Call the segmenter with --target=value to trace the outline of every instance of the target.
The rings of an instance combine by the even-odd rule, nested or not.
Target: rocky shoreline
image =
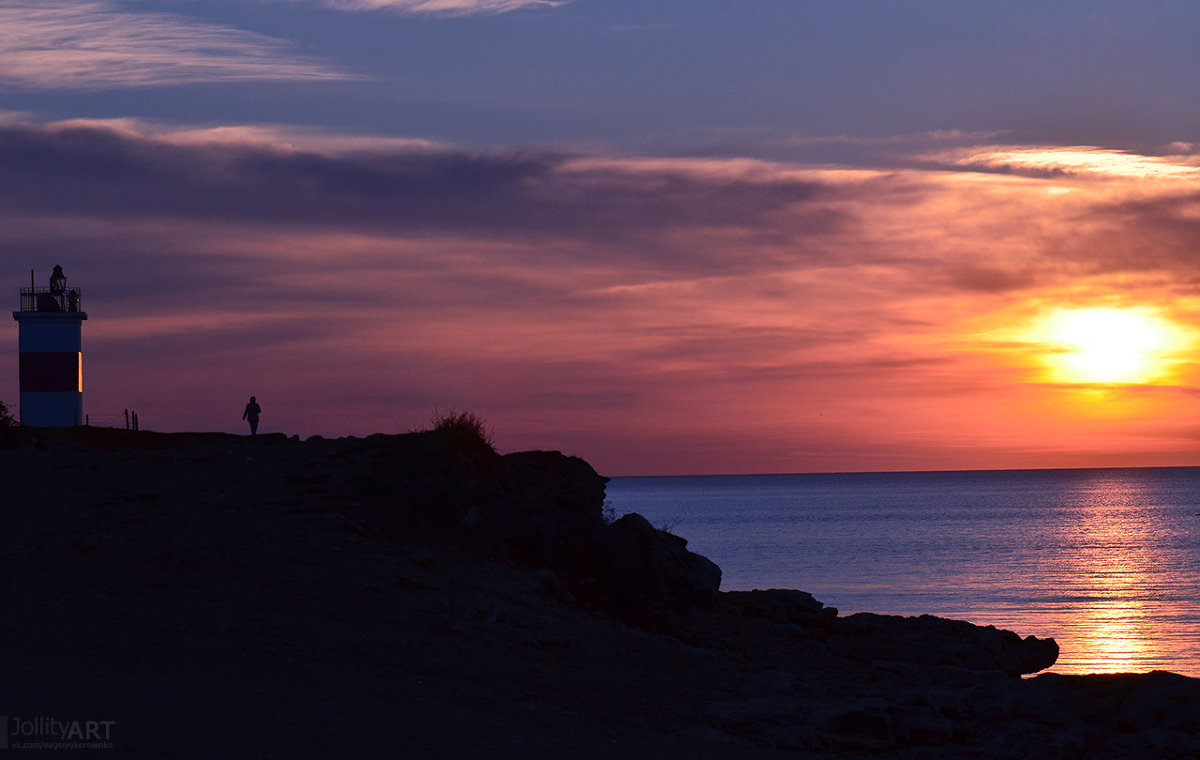
[[[110,743],[124,757],[345,757],[664,757],[1099,758],[1200,756],[1200,682],[1171,673],[1071,676],[1041,674],[1059,654],[1055,642],[946,619],[839,614],[800,590],[720,592],[720,568],[635,514],[605,520],[603,479],[584,461],[549,451],[499,455],[481,438],[456,429],[332,440],[138,432],[88,428],[50,430],[0,429],[0,465],[6,491],[1,547],[6,605],[0,663],[7,678],[0,714],[114,722]]]

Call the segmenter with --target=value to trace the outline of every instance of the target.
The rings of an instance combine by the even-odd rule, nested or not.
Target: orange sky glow
[[[421,426],[436,408],[470,409],[489,421],[500,449],[557,448],[585,457],[606,474],[850,471],[1200,464],[1196,357],[1200,304],[1194,259],[1200,228],[1200,156],[1179,146],[1168,156],[1075,146],[937,145],[927,140],[906,159],[871,167],[743,159],[662,159],[607,153],[478,155],[425,143],[391,144],[273,129],[206,131],[135,123],[33,124],[13,116],[8,127],[37,137],[49,153],[86,138],[120,144],[133,175],[143,153],[177,163],[170,190],[113,189],[111,177],[84,183],[78,197],[4,206],[0,239],[9,250],[30,250],[5,278],[14,301],[32,266],[44,275],[58,262],[85,294],[85,407],[99,422],[137,408],[144,426],[164,430],[238,428],[238,406],[253,392],[264,404],[264,428],[307,436],[400,432]],[[387,186],[418,170],[435,177],[440,162],[495,173],[473,194],[426,200],[399,223],[392,219]],[[250,161],[268,165],[280,178],[263,180],[247,212],[211,199]],[[0,357],[1,397],[15,401],[16,348]],[[320,218],[323,207],[357,192],[358,217]],[[119,213],[85,195],[101,191],[118,195]]]

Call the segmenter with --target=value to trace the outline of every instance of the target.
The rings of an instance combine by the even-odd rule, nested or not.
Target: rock
[[[653,528],[647,520],[639,514],[632,513],[624,516],[608,527],[609,533],[618,537],[619,542],[632,550],[623,555],[634,567],[643,573],[642,582],[646,588],[662,586],[665,595],[676,607],[685,607],[694,604],[711,604],[715,599],[721,583],[721,570],[715,563],[686,549],[686,539]],[[619,554],[614,557],[618,562],[623,556]]]
[[[1117,720],[1134,731],[1146,731],[1152,729],[1166,729],[1170,731],[1191,734],[1200,733],[1200,685],[1194,680],[1166,671],[1154,671],[1139,678],[1136,689],[1123,701],[1117,713]]]
[[[1012,676],[1035,672],[1052,666],[1057,659],[1059,645],[1052,639],[1039,639],[1030,635],[1023,639],[1013,632],[930,616],[906,617],[859,613],[836,621],[833,651],[863,661],[882,660],[932,665],[948,665],[975,671],[1000,670]]]
[[[460,522],[460,526],[465,530],[473,530],[483,519],[482,514],[478,507],[472,506],[464,516]]]
[[[637,514],[604,523],[603,478],[582,461],[549,451],[500,456],[478,441],[428,433],[288,442],[280,436],[246,437],[95,429],[0,431],[0,452],[15,473],[36,466],[41,477],[11,478],[12,504],[37,504],[37,520],[15,520],[1,552],[20,575],[10,578],[7,662],[45,705],[60,697],[59,679],[38,677],[46,663],[65,662],[91,703],[125,691],[122,714],[146,714],[174,692],[189,695],[173,705],[179,711],[226,703],[228,679],[218,678],[234,650],[260,684],[322,683],[348,700],[380,700],[399,724],[379,727],[368,710],[348,735],[370,736],[359,755],[401,730],[426,734],[418,756],[460,756],[471,738],[470,746],[519,746],[511,755],[568,756],[582,746],[597,757],[778,757],[780,749],[810,756],[912,760],[1039,758],[1200,758],[1200,682],[1173,674],[1011,677],[1053,664],[1056,643],[952,620],[861,615],[844,618],[805,592],[780,589],[720,593],[721,569]],[[271,696],[232,705],[222,718],[265,714],[264,726],[308,723],[322,710],[301,689],[263,688]],[[164,674],[190,673],[203,698],[123,680],[147,657]],[[51,499],[40,483],[61,480],[72,500]],[[178,742],[179,720],[158,727],[164,747]],[[71,622],[100,615],[107,624],[79,630]],[[546,730],[559,737],[553,746],[533,743]],[[96,659],[97,636],[115,658]],[[64,568],[81,581],[65,584]]]
[[[782,589],[739,591],[727,592],[722,595],[722,603],[732,608],[738,613],[751,617],[763,618],[778,623],[809,623],[831,619],[837,616],[837,608],[827,607],[807,592]]]
[[[547,569],[541,569],[532,574],[531,581],[531,585],[535,592],[542,595],[552,596],[558,593],[562,585],[556,574]]]
[[[816,714],[809,720],[814,732],[829,744],[838,748],[878,751],[896,746],[897,741],[891,717],[883,707],[876,703],[865,701],[858,703],[832,705]]]
[[[756,736],[771,737],[781,728],[793,728],[803,726],[814,710],[814,706],[808,699],[801,697],[787,697],[770,696],[714,702],[708,706],[705,717],[712,725],[734,735],[746,737]]]
[[[625,622],[656,631],[676,630],[684,614],[698,605],[711,605],[717,597],[720,583],[720,569],[708,559],[687,550],[685,540],[655,528],[639,514],[629,514],[609,525],[600,520],[577,523],[567,532],[561,526],[541,540],[555,547],[544,564],[556,573],[575,597],[614,613]]]
[[[892,718],[895,733],[898,740],[907,745],[939,745],[948,743],[952,737],[954,724],[930,705],[898,706],[888,711]]]
[[[434,565],[436,558],[432,551],[428,547],[418,547],[412,551],[411,556],[414,563],[423,568],[428,569]]]
[[[800,682],[798,678],[794,673],[778,670],[763,670],[751,677],[744,690],[750,696],[760,696],[770,694],[782,694],[789,693],[795,690]]]
[[[825,749],[825,744],[816,732],[806,727],[787,726],[771,732],[775,747],[782,750],[794,752],[819,752]]]
[[[647,519],[637,513],[628,513],[612,523],[611,527],[618,530],[623,530],[637,535],[649,537],[652,539],[660,532],[652,526]],[[686,546],[686,541],[681,539],[683,546]]]
[[[587,462],[577,457],[565,456],[559,452],[529,451],[503,455],[503,482],[505,489],[526,504],[549,506],[567,513],[592,519],[602,519],[606,483],[608,479],[597,474]]]

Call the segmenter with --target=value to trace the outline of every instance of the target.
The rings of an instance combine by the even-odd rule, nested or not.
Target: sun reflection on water
[[[690,540],[689,547],[715,560],[723,569],[722,589],[800,588],[846,614],[863,611],[900,615],[931,614],[1058,640],[1060,654],[1054,673],[1144,672],[1159,669],[1200,677],[1200,468],[1053,470],[659,479],[615,483],[615,504],[673,525]]]
[[[1161,624],[1163,616],[1151,599],[1158,595],[1148,593],[1161,575],[1149,571],[1159,562],[1156,550],[1162,539],[1163,526],[1157,524],[1156,512],[1141,492],[1127,481],[1114,478],[1109,482],[1092,483],[1087,502],[1076,504],[1054,528],[1061,550],[1057,568],[1047,580],[1060,586],[1066,603],[1042,622],[1046,629],[1054,630],[1060,647],[1060,657],[1054,671],[1068,673],[1125,672],[1150,669],[1147,664],[1170,660],[1170,654],[1160,650],[1152,643],[1163,640],[1150,627]]]

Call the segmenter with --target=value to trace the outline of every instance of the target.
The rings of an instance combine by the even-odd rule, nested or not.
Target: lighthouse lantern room
[[[81,308],[80,288],[68,288],[61,266],[55,266],[47,288],[33,285],[34,276],[31,269],[31,286],[20,290],[20,310],[12,313],[19,326],[19,372],[21,425],[38,427],[63,427],[79,425],[83,423],[81,326],[87,315]]]

